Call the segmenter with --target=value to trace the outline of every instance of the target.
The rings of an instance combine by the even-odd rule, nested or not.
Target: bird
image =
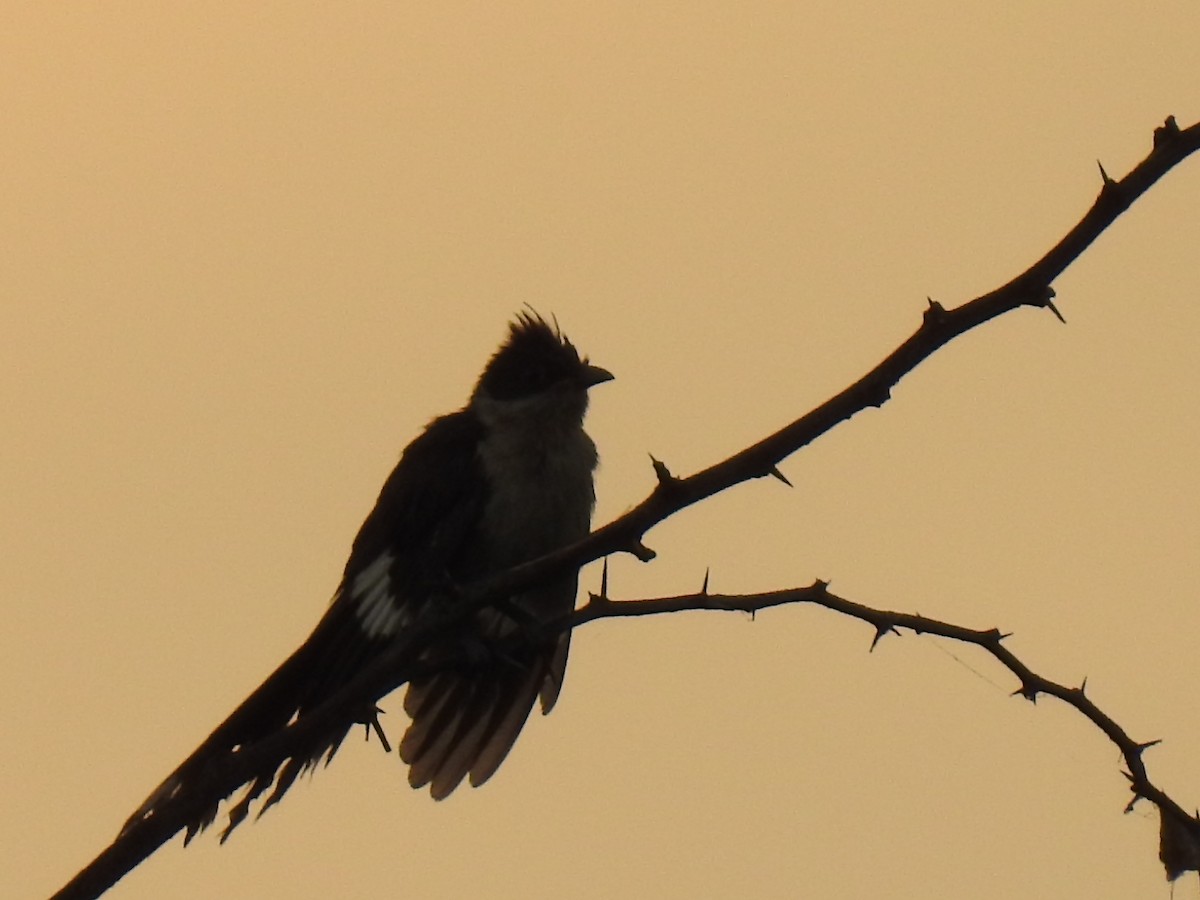
[[[434,419],[404,450],[354,540],[333,600],[309,637],[156,789],[126,822],[121,834],[161,814],[177,799],[190,797],[202,775],[230,756],[277,734],[314,711],[395,642],[409,640],[452,607],[458,588],[572,544],[588,535],[595,503],[593,476],[598,463],[597,448],[582,426],[592,388],[615,377],[580,354],[556,324],[531,309],[517,313],[500,348],[489,358],[464,408]],[[435,800],[447,798],[464,780],[477,787],[491,778],[509,753],[539,697],[543,715],[553,710],[562,689],[570,642],[570,629],[534,640],[538,626],[570,614],[576,603],[578,571],[570,570],[469,613],[455,628],[415,650],[417,660],[429,660],[467,646],[468,664],[427,671],[410,679],[403,706],[411,721],[397,747],[413,789],[427,787]],[[279,800],[298,775],[331,758],[353,726],[372,725],[389,751],[374,706],[347,711],[329,732],[320,734],[314,749],[248,781],[244,797],[230,811],[222,843],[246,816],[252,801],[275,784],[259,814]],[[185,843],[214,822],[220,798],[206,798],[186,823]],[[507,638],[504,651],[486,651]]]

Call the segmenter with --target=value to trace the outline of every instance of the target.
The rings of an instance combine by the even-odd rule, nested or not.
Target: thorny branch
[[[1129,813],[1140,798],[1152,802],[1160,812],[1160,858],[1171,880],[1200,865],[1200,822],[1150,780],[1142,757],[1144,752],[1159,741],[1136,742],[1121,726],[1099,708],[1086,693],[1086,680],[1079,687],[1068,687],[1037,674],[1003,644],[1008,635],[996,628],[977,630],[914,614],[876,609],[829,593],[826,582],[818,581],[811,586],[749,595],[721,595],[708,593],[704,588],[698,594],[614,602],[604,594],[594,595],[570,620],[572,627],[603,618],[643,616],[691,610],[739,611],[753,614],[764,609],[788,604],[811,603],[868,623],[876,629],[869,648],[873,649],[887,634],[900,634],[900,628],[977,645],[1004,665],[1020,682],[1014,693],[1036,703],[1039,694],[1052,696],[1076,709],[1106,735],[1122,754],[1128,770],[1124,772],[1133,795],[1125,809]]]
[[[1103,170],[1100,194],[1078,223],[1044,256],[1005,285],[950,310],[931,299],[917,330],[871,371],[815,409],[739,453],[685,478],[675,477],[664,462],[654,461],[658,486],[636,507],[576,544],[463,589],[463,602],[453,615],[398,642],[327,702],[270,739],[231,753],[190,796],[179,796],[169,809],[129,828],[54,896],[57,900],[82,900],[99,896],[179,831],[200,811],[261,775],[275,773],[286,759],[303,755],[315,738],[345,720],[346,709],[359,709],[391,692],[431,664],[414,664],[415,650],[463,617],[507,594],[612,553],[627,552],[647,562],[655,555],[642,541],[649,529],[683,509],[746,480],[769,475],[782,478],[777,464],[860,411],[886,403],[894,385],[940,348],[972,328],[1023,306],[1048,309],[1061,319],[1054,304],[1053,281],[1140,196],[1200,146],[1200,122],[1181,130],[1172,116],[1154,131],[1153,151],[1124,178],[1114,181]],[[595,599],[559,627],[571,627],[598,618],[706,608],[755,608],[807,600],[875,624],[877,638],[902,627],[976,643],[1003,662],[1021,681],[1020,693],[1032,699],[1042,692],[1074,705],[1123,750],[1134,795],[1155,802],[1163,815],[1160,854],[1170,878],[1200,867],[1200,823],[1149,781],[1140,756],[1146,745],[1138,745],[1078,689],[1067,688],[1037,676],[1005,648],[999,631],[979,632],[909,614],[877,611],[829,595],[819,583],[803,598],[789,592],[740,599],[708,595],[615,603]]]

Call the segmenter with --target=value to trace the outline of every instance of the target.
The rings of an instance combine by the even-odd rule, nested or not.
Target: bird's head
[[[488,362],[474,389],[471,405],[487,421],[534,421],[543,427],[579,425],[587,408],[587,392],[592,387],[615,377],[607,370],[590,364],[586,357],[581,358],[573,344],[553,325],[534,312],[521,312],[510,325],[507,339]]]

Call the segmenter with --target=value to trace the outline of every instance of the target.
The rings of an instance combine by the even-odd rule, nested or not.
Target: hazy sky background
[[[842,389],[914,330],[928,295],[954,306],[1021,272],[1085,212],[1100,187],[1097,158],[1117,177],[1142,158],[1164,117],[1200,118],[1199,10],[1195,2],[930,3],[9,4],[0,43],[0,409],[2,792],[0,894],[45,897],[104,847],[140,800],[311,630],[334,590],[352,536],[403,445],[433,416],[456,408],[523,303],[557,315],[568,335],[618,380],[595,391],[589,429],[602,450],[598,523],[640,501],[653,484],[648,452],[685,475],[754,441]],[[408,788],[399,761],[359,742],[223,848],[208,834],[185,851],[174,841],[110,892],[119,899],[235,897],[1166,898],[1151,807],[1121,815],[1128,796],[1117,750],[1069,708],[1010,698],[1016,682],[976,650],[908,634],[867,655],[871,629],[822,610],[786,607],[756,618],[708,613],[591,625],[577,633],[563,700],[553,715],[532,723],[493,782],[438,804]],[[1165,739],[1147,758],[1153,778],[1187,807],[1200,805],[1197,609],[1200,159],[1192,159],[1153,190],[1055,284],[1066,328],[1048,313],[1022,310],[957,341],[902,382],[885,408],[858,416],[782,466],[795,489],[764,479],[704,503],[649,533],[657,561],[613,560],[612,594],[631,598],[696,590],[708,566],[714,591],[757,591],[830,579],[836,592],[864,603],[1016,632],[1009,646],[1046,677],[1078,682],[1137,739]],[[386,725],[397,736],[404,722],[395,696]],[[1174,897],[1200,896],[1192,875]]]

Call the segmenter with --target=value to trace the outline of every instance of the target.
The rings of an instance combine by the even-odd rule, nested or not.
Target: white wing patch
[[[384,552],[358,574],[351,585],[351,598],[355,603],[355,610],[364,631],[370,638],[389,638],[394,636],[404,623],[405,617],[396,604],[389,573],[394,557],[391,553]]]

